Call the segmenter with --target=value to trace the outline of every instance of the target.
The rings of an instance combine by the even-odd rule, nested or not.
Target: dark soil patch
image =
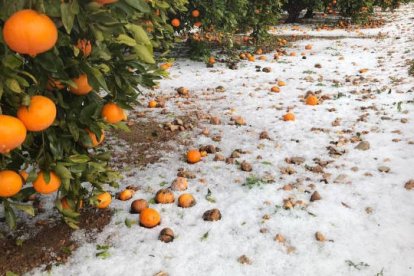
[[[155,163],[161,158],[164,152],[175,150],[172,146],[167,143],[170,141],[174,141],[180,144],[188,144],[180,136],[180,131],[171,131],[160,126],[160,123],[153,121],[144,122],[140,121],[131,126],[130,127],[130,132],[125,132],[121,131],[116,134],[119,138],[125,140],[130,147],[130,151],[114,152],[113,165],[116,167],[122,168],[124,164],[133,165],[136,167],[143,167],[147,165]],[[195,125],[193,120],[188,117],[180,118],[185,124],[190,124]]]
[[[46,269],[56,263],[63,263],[67,261],[72,251],[76,249],[79,245],[70,239],[74,230],[70,228],[62,221],[51,225],[40,225],[36,227],[42,227],[37,234],[21,243],[15,236],[0,237],[0,275],[4,275],[8,272],[12,272],[20,275],[42,265],[46,265]],[[92,233],[101,232],[106,225],[111,221],[111,210],[105,210],[87,209],[82,213],[79,225],[81,229],[85,229],[87,233]],[[32,230],[26,225],[21,225],[15,234],[29,232]],[[92,242],[95,235],[90,234],[87,238]]]

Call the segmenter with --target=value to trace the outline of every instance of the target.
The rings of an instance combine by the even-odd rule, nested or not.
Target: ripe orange
[[[102,118],[107,122],[113,124],[115,124],[123,120],[126,120],[127,118],[125,111],[115,103],[108,103],[103,106],[101,113]]]
[[[151,208],[147,208],[143,210],[142,210],[140,214],[139,219],[141,225],[148,228],[152,228],[160,224],[161,217],[160,216],[157,210]]]
[[[45,194],[50,194],[56,192],[59,188],[61,184],[61,180],[55,173],[51,171],[50,174],[50,179],[48,183],[47,184],[44,178],[44,172],[40,171],[42,172],[39,172],[36,179],[33,183],[33,187],[38,193]]]
[[[287,86],[285,85],[287,84],[283,81],[279,80],[277,83],[279,87]]]
[[[25,9],[17,12],[10,16],[5,22],[3,30],[3,38],[8,47],[14,51],[21,54],[28,54],[32,56],[45,52],[53,48],[57,41],[58,37],[58,31],[53,21],[48,16],[29,9]]]
[[[178,206],[184,208],[188,208],[194,206],[196,204],[196,200],[195,199],[191,194],[187,193],[179,196],[178,201]]]
[[[118,198],[118,199],[122,201],[126,201],[132,198],[134,194],[134,191],[130,189],[127,189],[123,190],[123,191],[119,193]]]
[[[156,108],[158,104],[157,102],[158,101],[152,100],[148,103],[148,107],[151,108]]]
[[[309,44],[305,46],[306,51],[307,50],[311,50],[313,46],[310,44]]]
[[[149,207],[148,202],[144,199],[136,199],[138,200],[134,200],[131,204],[131,209],[130,207],[131,213],[141,213],[141,211]]]
[[[176,200],[172,191],[168,189],[160,189],[156,194],[155,199],[156,203],[161,204],[169,204],[174,202]]]
[[[286,121],[295,121],[295,115],[292,113],[290,112],[288,113],[283,116],[283,120]]]
[[[91,54],[92,50],[92,46],[90,41],[85,39],[78,39],[76,46],[83,54],[84,57],[88,57]]]
[[[27,132],[26,128],[22,122],[18,119],[14,117],[6,115],[0,115],[0,154],[7,154],[12,150],[18,147],[25,141]]]
[[[309,95],[306,99],[306,105],[311,105],[313,106],[318,105],[319,101],[317,97],[313,95]]]
[[[23,185],[23,181],[20,175],[17,173],[13,171],[9,170],[3,170],[5,171],[0,171],[0,197],[11,197],[17,194],[21,189]]]
[[[249,56],[248,57],[248,61],[253,62],[255,61],[255,57],[251,55]]]
[[[86,95],[92,91],[94,89],[89,85],[88,80],[88,78],[86,74],[82,74],[78,77],[71,80],[76,84],[77,87],[73,87],[73,86],[70,87],[70,91],[74,94],[79,95]]]
[[[96,207],[100,209],[104,209],[108,207],[111,203],[112,199],[111,194],[107,192],[103,192],[97,196],[98,204]]]
[[[181,23],[179,19],[175,18],[171,21],[171,24],[172,26],[177,28],[178,27],[179,27]]]
[[[187,162],[191,164],[194,164],[200,161],[201,161],[201,154],[199,150],[191,150],[187,152]]]
[[[195,22],[194,25],[195,27],[200,28],[202,26],[202,22],[198,21],[199,22]]]
[[[27,107],[23,106],[18,109],[17,116],[23,123],[28,131],[42,131],[46,129],[52,125],[56,117],[57,110],[54,102],[48,98],[40,95],[31,97],[30,105]]]
[[[280,92],[280,88],[278,86],[274,86],[271,88],[271,92],[279,93]]]
[[[208,63],[212,65],[216,63],[216,61],[214,57],[212,55],[210,58],[209,56]]]
[[[101,144],[104,140],[105,138],[105,134],[103,130],[102,129],[102,133],[98,142],[97,137],[93,132],[88,129],[86,129],[87,132],[90,138],[92,143],[92,147],[96,147]]]
[[[193,10],[191,14],[192,16],[192,17],[196,18],[200,16],[200,14],[199,10],[195,9],[196,10]]]
[[[28,181],[27,180],[29,176],[29,175],[25,170],[21,170],[20,172],[19,170],[19,174],[23,179],[24,181]]]

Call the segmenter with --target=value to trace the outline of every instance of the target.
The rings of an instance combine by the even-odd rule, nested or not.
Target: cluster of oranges
[[[130,212],[139,214],[139,222],[141,226],[148,228],[153,228],[161,223],[161,216],[157,210],[149,207],[148,201],[144,199],[136,199],[131,204]],[[184,191],[188,189],[188,180],[184,177],[177,177],[173,182],[169,188],[163,188],[156,192],[154,199],[156,204],[172,204],[176,201],[174,191]],[[196,204],[196,200],[192,194],[188,193],[182,193],[178,198],[177,205],[182,208],[188,208],[192,207]],[[194,164],[200,162],[202,157],[207,155],[207,153],[196,149],[192,149],[187,152],[187,163]],[[122,201],[126,201],[131,200],[135,192],[134,189],[128,187],[118,194],[117,198]],[[106,208],[109,204],[112,198],[108,192],[99,196],[98,197],[100,208]]]
[[[173,18],[171,21],[171,25],[175,28],[179,28],[181,25],[181,20],[177,18]],[[198,19],[200,16],[200,11],[196,9],[195,9],[191,11],[191,17],[194,19]],[[203,25],[202,24],[200,21],[196,21],[194,24],[194,26],[199,28]]]
[[[34,57],[53,48],[58,40],[58,31],[56,25],[48,16],[26,8],[15,13],[6,20],[3,30],[3,38],[5,43],[10,49],[19,54]],[[57,105],[51,98],[41,95],[31,96],[28,106],[22,105],[18,108],[16,116],[0,114],[0,154],[6,155],[23,144],[26,140],[27,132],[41,132],[46,130],[54,124],[57,116]],[[12,197],[19,193],[28,177],[27,172],[23,171],[19,173],[9,170],[2,170],[0,174],[0,197]],[[47,81],[46,89],[52,91],[67,90],[76,95],[81,96],[86,95],[93,91],[93,87],[89,84],[87,74],[81,74],[71,80],[77,86],[66,87],[62,81],[51,78]],[[61,180],[55,172],[39,171],[33,183],[33,187],[38,193],[47,194],[56,192],[61,184]],[[109,102],[104,105],[101,112],[102,119],[109,124],[115,124],[126,119],[126,112],[115,103]],[[90,41],[85,39],[79,39],[75,45],[84,59],[92,54],[92,45]],[[102,143],[104,139],[103,129],[99,138],[90,129],[85,129],[91,141],[91,145],[95,147]],[[96,0],[101,4],[115,3],[118,0]],[[105,205],[101,201],[99,207]]]

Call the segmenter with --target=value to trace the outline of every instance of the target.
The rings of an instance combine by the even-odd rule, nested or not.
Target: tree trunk
[[[304,17],[305,18],[310,19],[314,17],[314,12],[313,8],[308,8],[308,9]]]
[[[298,1],[290,1],[287,3],[287,7],[286,9],[288,13],[288,17],[286,21],[286,23],[293,23],[297,22],[301,12],[305,7],[303,4],[304,3],[297,3]],[[293,2],[297,2],[295,3]]]

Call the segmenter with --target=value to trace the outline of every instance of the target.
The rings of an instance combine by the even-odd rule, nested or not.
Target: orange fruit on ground
[[[83,54],[84,57],[88,57],[91,54],[92,50],[92,46],[90,41],[85,39],[78,39],[76,46]]]
[[[131,199],[134,194],[134,191],[130,189],[127,189],[123,190],[123,191],[119,193],[118,198],[118,199],[122,201],[126,201],[130,199]]]
[[[319,101],[317,97],[313,95],[309,95],[306,99],[306,105],[310,105],[314,106],[319,104]]]
[[[150,102],[149,100],[148,107],[151,108],[156,108],[158,104],[157,101],[153,100],[151,100]]]
[[[4,115],[0,115],[0,154],[7,154],[12,150],[18,147],[25,141],[27,132],[25,125],[18,119],[12,116]]]
[[[96,134],[91,131],[88,129],[86,129],[87,132],[90,138],[92,143],[92,147],[96,147],[101,144],[104,140],[105,138],[105,134],[103,130],[102,131],[101,136],[99,141],[98,142]]]
[[[9,170],[3,170],[5,171],[0,171],[0,197],[11,197],[17,194],[21,190],[23,185],[23,181],[20,175],[17,173],[13,171]]]
[[[191,164],[194,164],[199,162],[200,160],[201,162],[201,154],[199,150],[189,150],[187,153],[187,162]]]
[[[295,121],[295,115],[292,113],[290,112],[288,113],[283,116],[283,120],[286,121]]]
[[[248,61],[253,62],[255,61],[255,57],[250,55],[249,57],[248,55]]]
[[[123,120],[127,120],[127,117],[124,110],[116,104],[114,103],[108,103],[103,106],[101,113],[102,118],[107,122],[113,124],[115,124]]]
[[[178,206],[184,208],[188,208],[194,206],[196,204],[196,200],[195,199],[191,194],[187,193],[180,195],[178,199]]]
[[[280,92],[280,88],[278,86],[274,86],[271,88],[271,92],[279,93]]]
[[[138,200],[134,200],[131,204],[131,213],[141,213],[141,211],[149,207],[148,202],[144,199],[136,199]]]
[[[246,59],[246,54],[242,53],[239,55],[240,59]]]
[[[278,86],[281,87],[286,86],[286,83],[283,81],[279,80],[277,83]]]
[[[29,107],[23,106],[18,109],[17,116],[23,123],[28,131],[42,131],[46,129],[52,125],[55,120],[57,112],[56,106],[54,102],[50,99],[46,97],[37,95],[31,98],[30,102]]]
[[[96,207],[100,209],[104,209],[108,207],[111,203],[112,199],[111,194],[107,192],[103,192],[96,197],[98,201],[98,203]]]
[[[79,95],[86,95],[92,91],[94,89],[89,85],[88,80],[88,78],[86,74],[82,74],[78,77],[71,80],[76,84],[77,87],[73,87],[73,86],[70,87],[70,91],[74,94]]]
[[[117,0],[93,0],[96,2],[102,5],[114,3],[119,1]]]
[[[291,51],[290,56],[294,57],[292,56],[296,56],[296,52],[292,52]]]
[[[199,10],[195,9],[196,10],[193,10],[191,14],[192,16],[192,17],[196,18],[200,16],[200,14]]]
[[[48,183],[47,184],[44,178],[44,172],[39,172],[36,179],[33,183],[33,187],[36,191],[37,192],[43,194],[50,194],[56,192],[59,188],[61,184],[61,180],[55,173],[51,171],[50,174],[50,179]]]
[[[168,189],[160,189],[156,194],[155,199],[156,203],[161,204],[167,204],[174,203],[175,199],[174,195],[172,191]]]
[[[47,51],[54,47],[58,38],[58,33],[57,28],[53,21],[48,16],[29,9],[25,9],[17,12],[10,16],[5,22],[3,30],[3,38],[8,47],[14,51],[21,54],[27,54],[33,56]]]
[[[258,55],[262,55],[263,54],[263,50],[260,48],[258,49],[257,49],[255,53]]]
[[[151,208],[147,208],[143,210],[142,210],[140,214],[139,219],[141,225],[147,228],[152,228],[160,224],[161,219],[160,215],[157,210]]]
[[[216,63],[216,61],[214,57],[212,56],[208,59],[208,63],[212,65]]]
[[[172,26],[177,28],[178,27],[179,27],[181,23],[179,19],[175,18],[171,21],[171,24]]]
[[[306,51],[307,50],[311,50],[313,46],[310,44],[309,44],[305,46]]]
[[[46,89],[50,91],[55,90],[60,90],[66,87],[64,86],[66,85],[62,84],[59,80],[55,80],[50,78],[49,79],[46,85]]]

